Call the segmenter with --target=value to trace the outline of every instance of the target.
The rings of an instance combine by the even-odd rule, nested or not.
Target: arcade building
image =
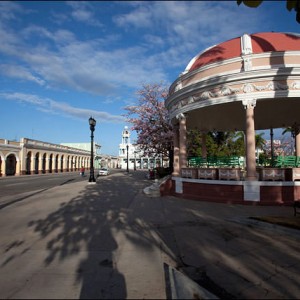
[[[39,174],[54,173],[79,171],[82,166],[87,170],[90,168],[91,148],[91,144],[89,143],[56,144],[25,138],[21,138],[20,141],[12,141],[4,139],[0,139],[0,176],[28,175],[35,174]],[[102,166],[116,167],[117,163],[117,157],[113,157],[106,155],[102,155],[100,152],[101,147],[98,143],[94,143],[94,165],[95,169],[99,168]]]

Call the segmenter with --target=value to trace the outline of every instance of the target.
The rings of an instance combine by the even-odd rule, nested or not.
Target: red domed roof
[[[287,51],[296,50],[300,51],[300,35],[293,33],[284,33],[267,32],[263,33],[250,34],[252,46],[252,50],[254,54],[265,52],[282,51]],[[187,72],[192,71],[201,67],[208,64],[232,58],[241,56],[241,41],[240,36],[212,47],[205,51],[191,61],[186,70]]]

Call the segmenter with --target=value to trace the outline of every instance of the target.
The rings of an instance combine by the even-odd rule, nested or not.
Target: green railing
[[[300,156],[279,156],[275,158],[274,167],[300,167]]]
[[[243,167],[243,162],[241,158],[237,156],[210,156],[206,158],[200,157],[192,157],[188,158],[188,167]],[[283,168],[290,167],[300,167],[300,156],[278,156],[274,158],[273,165],[270,158],[262,159],[260,158],[258,163],[261,165],[275,167]]]
[[[236,156],[210,156],[206,158],[200,157],[192,157],[188,158],[188,166],[191,167],[239,167],[243,166],[243,163],[240,157]]]

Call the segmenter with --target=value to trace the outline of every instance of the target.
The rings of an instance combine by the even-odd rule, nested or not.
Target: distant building
[[[141,148],[139,144],[132,144],[130,141],[130,132],[127,126],[125,126],[122,132],[122,141],[119,145],[119,168],[123,169],[127,169],[127,160],[128,162],[128,169],[151,169],[159,166],[163,166],[163,160],[160,154],[155,157],[150,157],[146,156]],[[128,161],[127,159],[128,156]]]
[[[101,147],[99,143],[94,142],[93,146],[94,158],[94,168],[96,169],[100,168],[101,164],[100,159],[101,161],[101,156],[100,151],[101,153]],[[61,143],[61,145],[62,145],[70,147],[87,151],[90,153],[91,153],[91,144],[90,142],[88,143]]]
[[[273,146],[278,147],[282,146],[281,145],[281,140],[277,139],[274,139],[273,142]],[[271,140],[266,140],[266,145],[265,143],[266,147],[271,147]]]
[[[91,150],[91,143],[89,142],[85,143],[61,143],[61,145],[63,145],[79,149],[85,150],[90,152]],[[95,154],[96,155],[100,155],[101,151],[101,145],[95,142],[94,142],[93,146],[93,150]]]
[[[116,156],[111,155],[101,154],[101,145],[95,142],[94,142],[93,146],[94,158],[94,168],[97,169],[104,167],[113,168],[117,168],[118,162],[118,157]],[[64,143],[60,144],[63,145],[79,149],[85,150],[91,152],[91,143]]]
[[[273,140],[273,148],[274,154],[275,156],[282,155],[293,155],[295,150],[295,145],[292,139],[290,138],[284,141],[280,140],[277,139]],[[271,152],[271,140],[266,140],[265,148],[267,152]]]

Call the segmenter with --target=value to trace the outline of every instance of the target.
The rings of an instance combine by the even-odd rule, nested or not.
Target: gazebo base
[[[287,181],[283,182],[276,181],[272,182],[258,181],[239,181],[217,180],[208,180],[194,179],[177,177],[173,177],[161,187],[161,195],[173,195],[179,197],[190,199],[234,204],[261,205],[292,205],[295,201],[300,199],[300,182]]]

